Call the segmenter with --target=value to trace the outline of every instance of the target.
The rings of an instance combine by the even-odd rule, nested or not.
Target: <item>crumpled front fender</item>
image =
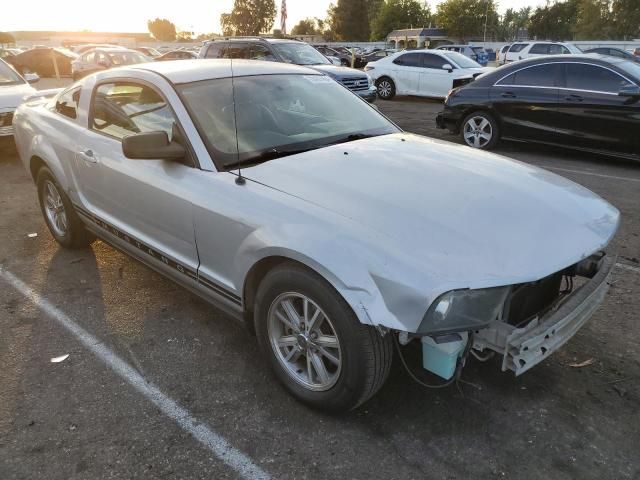
[[[259,262],[270,257],[283,257],[301,263],[320,275],[338,291],[351,307],[362,324],[381,326],[404,331],[415,331],[428,307],[428,299],[424,293],[407,285],[406,281],[400,281],[401,275],[398,268],[389,269],[388,265],[398,265],[390,260],[380,261],[386,257],[380,253],[375,254],[369,245],[348,237],[331,237],[319,228],[296,229],[296,225],[281,225],[277,231],[257,230],[247,237],[239,248],[237,260],[238,284],[242,284],[251,268]],[[405,278],[416,278],[405,270]]]

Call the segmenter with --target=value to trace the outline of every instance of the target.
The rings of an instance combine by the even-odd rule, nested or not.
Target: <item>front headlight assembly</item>
[[[424,317],[416,333],[421,334],[443,333],[459,331],[468,331],[483,328],[499,316],[511,287],[495,287],[497,288],[455,290],[444,293],[432,303]]]

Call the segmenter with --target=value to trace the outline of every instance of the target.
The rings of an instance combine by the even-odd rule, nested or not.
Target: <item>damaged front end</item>
[[[609,287],[609,281],[616,259],[600,252],[563,271],[531,284],[515,286],[506,301],[502,315],[487,328],[475,332],[473,348],[480,351],[487,349],[503,355],[502,371],[512,370],[517,376],[532,368],[561,347],[587,322],[604,299]]]
[[[464,362],[463,352],[494,352],[502,356],[502,371],[512,370],[517,376],[532,368],[561,347],[584,325],[603,301],[609,287],[609,279],[616,259],[599,252],[563,270],[535,282],[481,290],[464,290],[448,292],[434,301],[424,318],[416,334],[401,334],[399,338],[401,344],[407,344],[412,338],[421,337],[424,369],[449,380]],[[490,318],[496,319],[487,323]]]

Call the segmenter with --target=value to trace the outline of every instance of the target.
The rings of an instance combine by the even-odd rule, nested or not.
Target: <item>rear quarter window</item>
[[[510,47],[509,52],[519,52],[521,51],[529,45],[527,43],[523,43],[521,44],[515,44]]]
[[[547,44],[534,44],[531,48],[529,52],[531,54],[548,54],[549,52],[549,45]]]

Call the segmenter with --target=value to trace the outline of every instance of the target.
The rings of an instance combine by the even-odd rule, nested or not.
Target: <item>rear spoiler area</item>
[[[47,99],[53,97],[64,90],[64,88],[54,88],[52,89],[40,90],[26,97],[25,97],[24,101],[27,102],[42,99]]]

